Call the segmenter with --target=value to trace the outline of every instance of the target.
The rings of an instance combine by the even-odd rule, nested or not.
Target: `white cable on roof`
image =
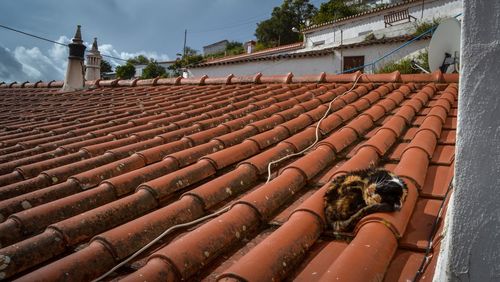
[[[143,252],[163,238],[163,237],[180,228],[185,227],[189,227],[196,224],[200,223],[206,220],[224,213],[230,210],[231,206],[229,205],[219,210],[205,216],[192,221],[172,226],[166,230],[154,239],[137,251],[114,267],[104,274],[97,278],[91,281],[94,282],[100,281],[105,278],[118,269],[129,262]],[[291,154],[274,161],[270,162],[268,165],[268,175],[266,183],[268,183],[271,179],[271,165],[282,161],[294,156],[300,155],[313,147],[319,140],[319,128],[322,121],[327,117],[333,103],[337,99],[352,91],[356,86],[360,78],[366,74],[360,74],[356,79],[352,87],[348,90],[339,95],[329,102],[328,108],[322,118],[318,122],[316,126],[316,132],[315,130],[316,137],[315,141],[309,146],[300,152]]]
[[[311,145],[299,152],[288,155],[281,158],[277,160],[273,161],[270,162],[267,167],[268,174],[267,178],[266,183],[270,183],[272,173],[271,168],[272,164],[278,163],[291,157],[301,155],[316,145],[319,141],[319,128],[322,121],[327,117],[329,112],[330,112],[333,102],[340,97],[341,97],[350,92],[355,88],[360,78],[366,74],[362,74],[358,76],[354,82],[353,86],[348,90],[339,95],[329,102],[328,108],[323,116],[318,122],[316,126],[315,133],[315,140]]]
[[[184,227],[188,227],[199,223],[203,221],[219,215],[226,212],[230,209],[230,206],[227,206],[215,212],[187,223],[179,224],[172,226],[166,230],[154,239],[137,251],[104,274],[97,278],[91,281],[94,282],[100,281],[124,265],[129,262],[140,254],[147,249],[156,243],[165,236],[170,233],[180,228]]]

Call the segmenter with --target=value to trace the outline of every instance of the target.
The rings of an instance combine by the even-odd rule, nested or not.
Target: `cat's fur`
[[[359,221],[365,216],[371,213],[378,212],[390,212],[400,209],[406,197],[407,191],[407,187],[403,180],[394,174],[382,168],[370,168],[368,169],[352,172],[335,178],[327,189],[324,199],[325,203],[325,214],[328,225],[332,228],[334,232],[351,232]]]

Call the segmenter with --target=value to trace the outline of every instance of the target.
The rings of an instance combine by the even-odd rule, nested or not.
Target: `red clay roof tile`
[[[11,260],[1,271],[2,275],[27,281],[37,278],[48,280],[71,279],[91,280],[104,273],[170,227],[200,218],[222,206],[229,205],[229,211],[191,230],[183,230],[180,236],[169,236],[135,260],[139,269],[132,273],[118,271],[114,274],[126,280],[143,279],[254,280],[293,279],[306,281],[337,278],[366,280],[384,277],[387,281],[412,277],[421,262],[420,252],[426,247],[430,228],[453,175],[458,76],[437,72],[427,75],[401,75],[397,73],[361,76],[356,88],[343,95],[361,74],[357,73],[340,75],[323,74],[299,77],[294,75],[208,78],[98,81],[96,88],[68,93],[56,92],[61,83],[18,84],[20,88],[2,88],[0,99],[0,206],[0,253]],[[337,241],[329,237],[323,210],[323,194],[328,181],[337,175],[372,165],[384,166],[403,177],[409,186],[409,195],[400,212],[370,214],[357,225],[352,242]],[[316,125],[332,101],[330,114],[320,123],[318,144],[306,153],[272,166],[274,179],[266,183],[268,163],[310,147],[316,139]],[[435,256],[424,277],[432,277]],[[353,265],[361,266],[364,271],[352,272]]]

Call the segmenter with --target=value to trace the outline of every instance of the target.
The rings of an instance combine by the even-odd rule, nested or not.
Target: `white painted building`
[[[462,0],[407,0],[365,12],[357,15],[316,26],[312,26],[302,30],[305,38],[301,46],[295,45],[288,48],[284,46],[282,50],[268,53],[264,51],[213,60],[189,68],[188,72],[190,77],[199,77],[205,75],[210,77],[225,76],[229,74],[240,75],[252,75],[258,72],[268,75],[288,73],[292,68],[296,75],[310,74],[322,72],[333,73],[339,73],[357,66],[370,63],[396,49],[402,44],[410,39],[418,24],[424,22],[431,22],[435,19],[458,16],[462,11]],[[370,73],[390,62],[396,61],[422,50],[428,46],[430,39],[430,35],[413,43],[370,66],[362,69],[366,72]],[[408,16],[401,20],[392,23],[390,16],[395,14]],[[390,23],[386,24],[389,19]]]
[[[414,31],[416,25],[421,22],[431,22],[436,19],[442,18],[453,17],[462,13],[462,0],[411,0],[393,4],[383,8],[374,9],[358,15],[342,19],[316,26],[312,26],[303,30],[304,35],[304,50],[312,50],[329,46],[335,46],[360,42],[364,41],[367,35],[373,33],[376,38],[387,37],[393,37],[411,33]],[[391,23],[391,26],[386,25],[385,16],[389,14],[407,10],[409,17],[406,19]]]
[[[227,40],[223,40],[209,45],[203,46],[203,53],[206,57],[206,55],[210,55],[220,53],[225,51],[227,46],[229,43],[229,41]]]

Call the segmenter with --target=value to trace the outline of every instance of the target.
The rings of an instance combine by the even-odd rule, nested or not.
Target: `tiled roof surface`
[[[181,80],[179,85],[166,85],[180,80],[117,82],[102,85],[137,85],[121,87],[103,87],[62,94],[54,88],[0,88],[0,274],[2,278],[17,278],[21,281],[90,280],[100,276],[172,226],[197,219],[228,205],[229,211],[193,227],[176,230],[106,279],[161,281],[186,280],[265,281],[275,280],[328,281],[408,280],[413,278],[423,259],[434,221],[453,175],[458,75],[436,74],[402,75],[398,73],[362,76],[354,89],[333,101],[331,114],[320,124],[320,141],[306,153],[273,166],[273,179],[266,184],[267,163],[310,146],[315,139],[315,127],[330,102],[350,88],[359,74],[309,76],[294,78],[290,76],[262,76],[257,83],[238,83],[252,78],[210,78]],[[409,194],[400,212],[371,214],[358,223],[351,242],[337,240],[329,235],[323,212],[323,193],[330,180],[339,174],[366,167],[371,164],[383,166],[401,176],[408,184]],[[432,257],[421,278],[431,281],[439,245],[438,238],[431,250]]]

